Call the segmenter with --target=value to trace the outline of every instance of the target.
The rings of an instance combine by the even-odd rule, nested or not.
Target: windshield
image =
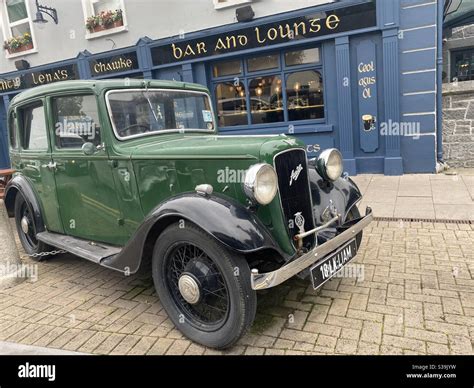
[[[206,93],[175,90],[163,90],[152,89],[148,90],[128,90],[112,91],[107,94],[107,103],[112,124],[117,137],[122,139],[147,135],[162,132],[214,131],[215,125],[209,97]]]

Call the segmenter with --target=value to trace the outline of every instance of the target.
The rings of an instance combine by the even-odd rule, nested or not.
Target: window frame
[[[100,144],[104,144],[103,129],[103,124],[101,118],[100,105],[96,95],[91,91],[82,91],[72,91],[65,93],[59,93],[50,95],[47,99],[48,111],[50,112],[51,120],[53,124],[52,133],[52,140],[51,142],[54,153],[58,153],[64,152],[66,153],[77,152],[81,155],[84,155],[81,147],[77,148],[59,147],[58,148],[55,124],[57,120],[56,113],[54,107],[54,100],[58,98],[62,98],[82,96],[90,96],[95,98],[97,110],[97,114],[99,118],[99,124]]]
[[[48,123],[49,119],[47,106],[44,98],[32,100],[16,108],[17,114],[17,123],[19,130],[19,134],[18,138],[19,142],[19,150],[23,153],[33,153],[31,154],[45,153],[46,154],[51,152],[51,143],[50,132]],[[42,105],[45,121],[45,128],[47,139],[47,149],[25,149],[24,147],[25,135],[24,130],[25,132],[24,111],[26,110],[37,105]],[[19,111],[22,114],[18,114]]]
[[[29,50],[19,52],[11,54],[9,54],[7,50],[4,50],[6,58],[13,58],[27,55],[32,54],[38,52],[34,28],[33,27],[33,21],[31,15],[30,5],[28,0],[24,0],[25,6],[27,13],[27,18],[22,19],[16,22],[10,23],[7,6],[6,0],[0,0],[2,4],[2,8],[0,10],[0,21],[2,26],[2,30],[5,40],[7,40],[13,37],[12,28],[20,25],[28,23],[30,32],[32,39],[33,48]]]
[[[220,2],[217,0],[213,0],[214,8],[214,9],[218,10],[233,7],[244,4],[248,4],[253,2],[253,0],[227,0],[224,2]]]
[[[467,81],[474,80],[474,74],[472,79],[460,80],[459,81],[459,77],[455,74],[456,71],[455,56],[461,54],[470,53],[473,58],[474,56],[474,46],[470,47],[466,47],[459,49],[450,51],[450,74],[451,72],[450,78],[450,82],[453,82],[454,77],[458,77],[458,82],[462,82]],[[471,69],[470,67],[470,72],[474,72],[474,67],[472,67]]]
[[[120,8],[122,11],[123,22],[123,26],[116,27],[107,29],[102,31],[94,32],[89,32],[85,26],[88,17],[96,15],[94,9],[93,4],[93,0],[82,0],[82,4],[84,19],[84,27],[86,32],[85,37],[87,39],[92,39],[114,34],[119,33],[124,31],[128,31],[128,25],[126,12],[125,5],[125,0],[118,0],[120,3]]]
[[[18,134],[19,130],[17,129],[19,128],[18,123],[18,117],[16,111],[16,109],[13,109],[9,114],[7,123],[8,129],[8,137],[9,147],[11,150],[18,151],[20,148],[20,144]],[[15,146],[13,146],[11,141],[13,137],[15,141]],[[12,133],[13,129],[12,128],[12,121],[14,124],[14,132]],[[12,134],[14,135],[12,138]]]
[[[247,55],[241,58],[243,72],[239,75],[216,77],[213,76],[213,70],[212,66],[217,62],[230,61],[237,59],[231,56],[227,58],[211,62],[209,67],[211,91],[214,109],[218,115],[218,102],[216,98],[216,88],[219,83],[234,81],[237,77],[241,83],[245,86],[247,110],[247,124],[231,126],[218,126],[225,131],[237,130],[250,127],[255,128],[263,128],[278,125],[327,124],[327,108],[325,92],[325,70],[323,64],[323,45],[306,45],[299,47],[292,47],[275,51],[268,51],[251,55]],[[287,106],[287,99],[286,86],[287,78],[290,74],[300,72],[307,70],[312,70],[317,72],[322,76],[323,88],[324,118],[297,120],[290,121]],[[275,76],[279,76],[282,81],[282,95],[284,120],[278,122],[253,124],[251,118],[251,112],[249,84],[252,79],[261,76]],[[316,47],[319,51],[319,61],[314,63],[287,66],[285,60],[285,54],[289,52],[303,50],[312,49]],[[277,54],[279,58],[279,67],[274,69],[248,72],[247,59],[258,56],[270,55]]]
[[[147,89],[149,92],[154,91],[171,91],[176,92],[178,91],[206,96],[209,100],[209,104],[211,111],[214,126],[212,130],[207,129],[189,128],[183,131],[182,129],[168,129],[153,131],[146,133],[127,136],[120,136],[114,122],[109,98],[110,94],[117,93],[143,92],[143,89],[131,88],[133,89],[110,89],[105,94],[106,107],[107,111],[107,116],[115,138],[119,141],[125,141],[139,138],[172,133],[198,133],[215,134],[217,129],[217,123],[214,105],[211,96],[207,93],[203,91],[193,90],[166,88],[151,88]]]

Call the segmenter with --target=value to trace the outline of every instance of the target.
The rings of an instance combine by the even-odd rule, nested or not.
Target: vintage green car
[[[208,90],[200,85],[178,82],[132,80],[70,81],[47,85],[25,91],[12,100],[8,114],[11,163],[16,172],[7,188],[5,202],[10,217],[15,217],[19,238],[27,254],[40,259],[45,253],[58,248],[130,276],[144,263],[151,260],[152,275],[158,297],[177,328],[192,340],[210,347],[223,348],[233,345],[253,322],[256,311],[256,291],[276,286],[295,275],[312,280],[315,289],[327,281],[355,256],[361,242],[362,230],[373,220],[370,207],[362,217],[356,206],[361,197],[360,191],[350,178],[344,175],[341,154],[335,149],[324,150],[317,159],[307,160],[304,142],[285,135],[251,136],[221,136],[217,134],[216,119]]]

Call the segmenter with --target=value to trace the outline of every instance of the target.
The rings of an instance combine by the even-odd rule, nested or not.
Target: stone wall
[[[463,82],[443,84],[443,159],[447,162],[450,167],[474,167],[474,81],[466,81]]]

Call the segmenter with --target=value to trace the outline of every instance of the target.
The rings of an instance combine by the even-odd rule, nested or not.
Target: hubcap
[[[28,234],[29,228],[29,222],[27,217],[25,215],[21,220],[20,225],[21,223],[21,228],[24,234]]]
[[[184,273],[180,277],[178,283],[178,287],[181,294],[185,301],[191,304],[196,304],[200,299],[201,294],[200,289],[198,282],[192,275]]]

